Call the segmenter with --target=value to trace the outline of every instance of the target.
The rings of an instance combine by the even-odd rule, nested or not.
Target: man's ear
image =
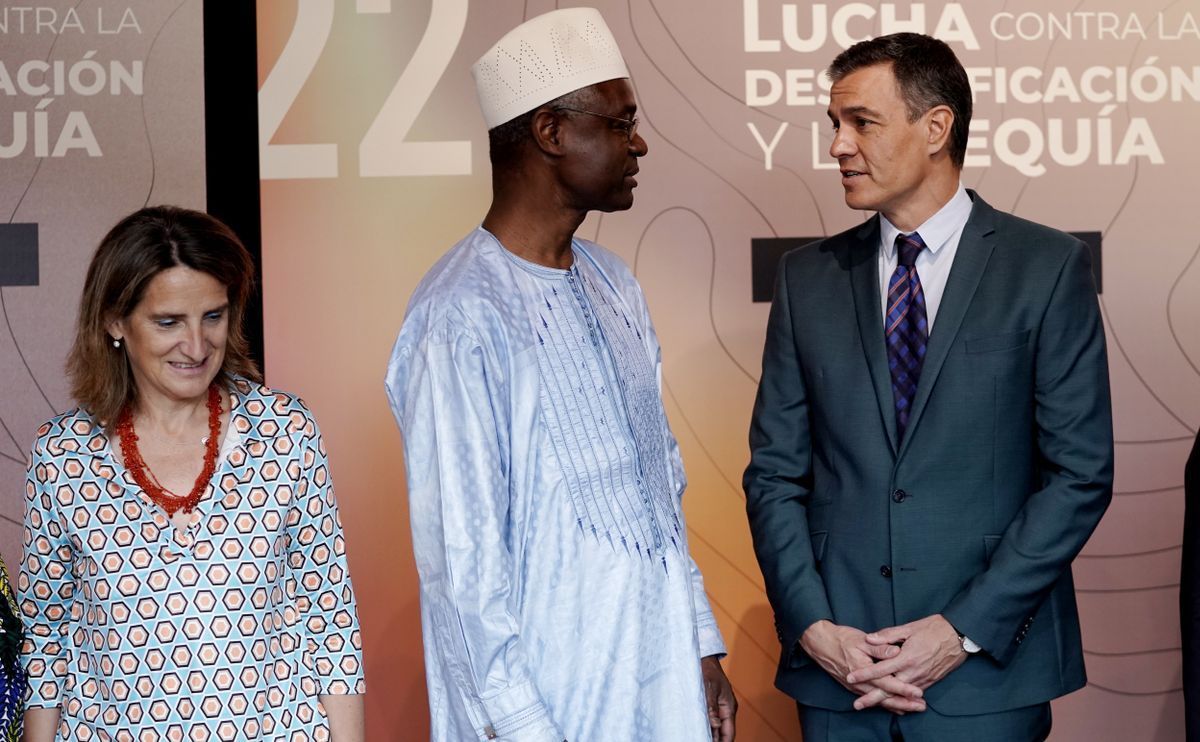
[[[535,112],[531,124],[531,135],[536,146],[543,152],[553,155],[559,155],[563,153],[562,138],[564,131],[561,125],[561,118],[552,108],[542,108]]]
[[[926,113],[927,122],[927,138],[928,152],[931,156],[942,150],[947,149],[954,121],[954,114],[948,106],[940,105],[935,107]]]

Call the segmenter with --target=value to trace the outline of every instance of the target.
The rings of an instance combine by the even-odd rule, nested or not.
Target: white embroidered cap
[[[549,12],[529,20],[509,32],[475,63],[471,69],[487,128],[492,129],[567,93],[598,83],[630,76],[614,38],[598,10],[591,8],[569,8]]]

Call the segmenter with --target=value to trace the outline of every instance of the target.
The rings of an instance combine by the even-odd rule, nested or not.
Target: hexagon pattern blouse
[[[116,459],[108,436],[89,414],[78,409],[56,416],[39,430],[27,476],[24,559],[18,584],[27,637],[22,653],[30,684],[30,707],[61,707],[60,740],[324,740],[330,736],[318,695],[364,693],[359,626],[325,448],[316,422],[299,398],[240,379],[234,379],[229,429],[216,470],[184,533],[176,530]]]

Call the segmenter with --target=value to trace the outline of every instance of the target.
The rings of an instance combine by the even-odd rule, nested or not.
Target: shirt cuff
[[[699,625],[697,629],[699,642],[700,657],[704,657],[716,655],[722,658],[728,653],[716,621],[712,620]]]
[[[480,740],[500,740],[504,742],[562,742],[564,737],[551,718],[548,710],[531,683],[521,683],[482,701],[490,722],[481,731]]]

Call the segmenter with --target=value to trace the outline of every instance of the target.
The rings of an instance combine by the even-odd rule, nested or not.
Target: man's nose
[[[844,127],[836,130],[829,151],[831,156],[836,159],[853,155],[855,151],[852,139]]]
[[[630,142],[630,152],[636,157],[644,157],[648,152],[648,145],[646,141],[642,136],[640,132],[635,132]]]

